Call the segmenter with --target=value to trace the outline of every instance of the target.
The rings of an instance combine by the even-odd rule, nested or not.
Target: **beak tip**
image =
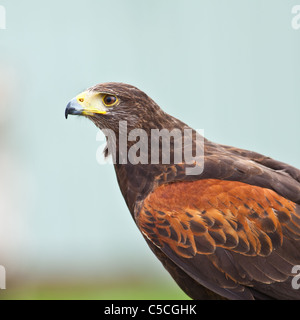
[[[68,116],[71,115],[84,115],[84,107],[83,109],[79,103],[78,105],[78,103],[75,98],[69,102],[65,110],[65,118],[68,119]]]
[[[71,115],[74,110],[74,108],[72,108],[72,102],[73,101],[69,102],[65,110],[65,118],[68,119],[68,116],[70,113]]]

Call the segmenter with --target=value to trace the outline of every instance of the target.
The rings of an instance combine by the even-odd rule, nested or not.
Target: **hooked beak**
[[[67,120],[69,114],[72,115],[79,115],[92,116],[96,114],[101,114],[103,115],[107,113],[106,109],[105,108],[100,102],[100,100],[97,93],[88,92],[84,92],[79,95],[71,100],[68,104],[65,111],[65,116]]]
[[[65,111],[65,118],[68,119],[68,115],[82,115],[84,110],[79,103],[78,103],[76,98],[73,98],[68,104]]]

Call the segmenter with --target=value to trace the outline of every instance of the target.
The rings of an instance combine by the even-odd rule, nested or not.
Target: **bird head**
[[[66,118],[70,115],[78,115],[87,117],[91,120],[101,129],[109,128],[116,132],[118,131],[119,125],[119,121],[127,121],[128,128],[144,128],[153,118],[160,119],[163,112],[155,102],[143,92],[131,85],[120,83],[104,83],[92,87],[81,93],[69,102],[65,111]]]

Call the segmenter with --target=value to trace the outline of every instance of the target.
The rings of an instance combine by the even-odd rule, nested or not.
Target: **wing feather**
[[[224,295],[229,298],[243,298],[251,296],[267,295],[261,284],[286,283],[290,279],[293,265],[300,264],[300,206],[280,196],[272,190],[234,181],[208,179],[190,182],[178,182],[160,186],[144,200],[144,204],[136,219],[138,225],[143,234],[183,270],[196,281],[217,293]],[[280,285],[277,284],[270,292],[271,298],[279,296]],[[289,295],[300,299],[300,293],[290,287]]]

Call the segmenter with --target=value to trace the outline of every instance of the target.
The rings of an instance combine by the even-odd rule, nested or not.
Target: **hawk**
[[[120,189],[130,212],[137,226],[151,249],[183,291],[193,299],[300,299],[300,291],[293,288],[294,266],[300,265],[300,170],[289,165],[257,153],[215,143],[205,139],[198,139],[199,133],[181,121],[164,112],[154,101],[143,92],[131,85],[120,83],[103,83],[95,86],[85,91],[69,102],[65,111],[66,119],[69,114],[85,116],[103,131],[108,130],[114,138],[107,137],[108,143],[105,153],[106,157],[115,150],[114,166]],[[183,133],[170,138],[169,163],[162,161],[164,156],[162,137],[158,138],[158,161],[151,161],[154,154],[150,147],[153,142],[152,133],[156,130]],[[130,133],[137,129],[142,130],[147,136],[135,149],[138,161],[130,161],[129,154],[139,139]],[[200,156],[192,163],[183,156],[181,161],[175,161],[176,156],[185,154],[182,147],[184,141],[189,141],[185,147],[194,154],[200,149]],[[195,174],[188,174],[187,170],[194,166],[202,169]],[[126,123],[126,131],[121,131],[120,122]],[[184,135],[187,131],[190,139],[185,140]],[[126,141],[125,149],[121,142]]]

